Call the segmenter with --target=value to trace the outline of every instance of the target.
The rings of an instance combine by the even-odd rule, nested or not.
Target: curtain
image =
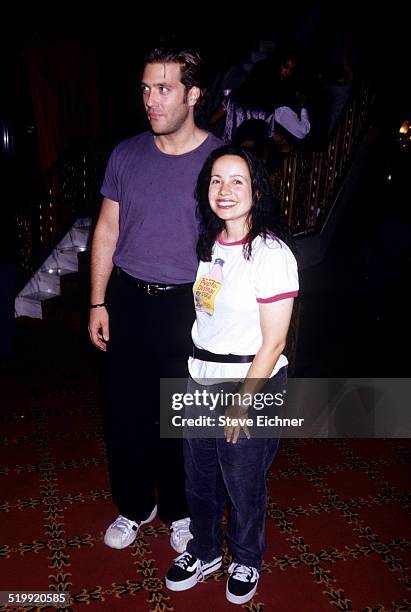
[[[85,42],[66,40],[38,40],[26,46],[23,55],[28,73],[36,123],[41,169],[46,173],[68,147],[79,142],[97,141],[101,136],[101,118],[99,94],[99,76],[100,56],[97,48]]]

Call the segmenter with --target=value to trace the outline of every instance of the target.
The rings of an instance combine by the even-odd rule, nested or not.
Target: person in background
[[[251,119],[243,122],[236,131],[233,141],[233,146],[246,148],[249,150],[263,162],[267,171],[270,183],[274,196],[280,200],[283,175],[283,157],[281,151],[282,146],[279,146],[274,139],[269,137],[269,127],[266,122],[260,119]]]
[[[223,139],[225,143],[233,142],[237,130],[244,121],[255,119],[266,121],[269,127],[269,136],[273,138],[278,145],[283,145],[289,134],[290,144],[294,143],[293,139],[300,140],[304,139],[310,131],[310,124],[308,111],[306,105],[306,97],[300,90],[296,77],[297,61],[295,55],[290,51],[284,51],[255,64],[247,80],[242,85],[225,96],[221,105],[212,115],[209,121],[211,125],[220,120],[224,115],[226,119]]]

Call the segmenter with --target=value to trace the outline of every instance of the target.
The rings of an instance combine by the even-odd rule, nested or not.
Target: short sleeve
[[[120,199],[118,185],[118,171],[117,167],[118,165],[117,146],[111,154],[106,168],[105,175],[102,186],[100,190],[103,196],[108,198],[118,203]]]
[[[295,258],[291,251],[283,242],[274,244],[263,244],[254,262],[254,283],[256,299],[257,303],[270,303],[284,299],[297,297],[299,287],[297,263]]]

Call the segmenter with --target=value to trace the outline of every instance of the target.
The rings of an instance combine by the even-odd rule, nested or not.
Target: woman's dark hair
[[[197,256],[202,261],[211,261],[212,255],[212,249],[218,235],[223,231],[225,224],[212,210],[209,204],[208,193],[213,164],[218,159],[227,155],[235,155],[245,160],[251,175],[253,204],[248,216],[249,231],[245,242],[243,251],[245,259],[250,259],[252,252],[252,241],[258,236],[262,236],[264,240],[268,237],[280,239],[292,248],[292,240],[290,232],[282,212],[280,202],[273,195],[267,172],[263,163],[247,149],[230,145],[226,145],[213,151],[207,159],[198,177],[196,192],[196,196],[201,224],[200,234],[197,246]]]

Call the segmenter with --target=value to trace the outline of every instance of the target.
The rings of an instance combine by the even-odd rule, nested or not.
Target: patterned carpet
[[[69,590],[72,596],[71,610],[179,612],[235,609],[225,599],[226,569],[230,559],[226,551],[222,570],[185,593],[169,593],[162,580],[175,554],[168,544],[168,528],[157,519],[141,530],[134,545],[120,552],[107,548],[102,541],[105,528],[115,515],[110,497],[101,422],[96,362],[91,353],[85,350],[82,338],[65,335],[59,327],[47,329],[40,323],[19,323],[19,356],[6,362],[1,388],[0,486],[0,590]],[[366,612],[411,611],[411,571],[410,478],[411,444],[409,440],[288,440],[283,440],[269,476],[269,502],[267,512],[267,549],[263,575],[254,599],[242,608],[251,612],[350,610]],[[9,608],[0,605],[0,610],[47,610],[51,607]]]

